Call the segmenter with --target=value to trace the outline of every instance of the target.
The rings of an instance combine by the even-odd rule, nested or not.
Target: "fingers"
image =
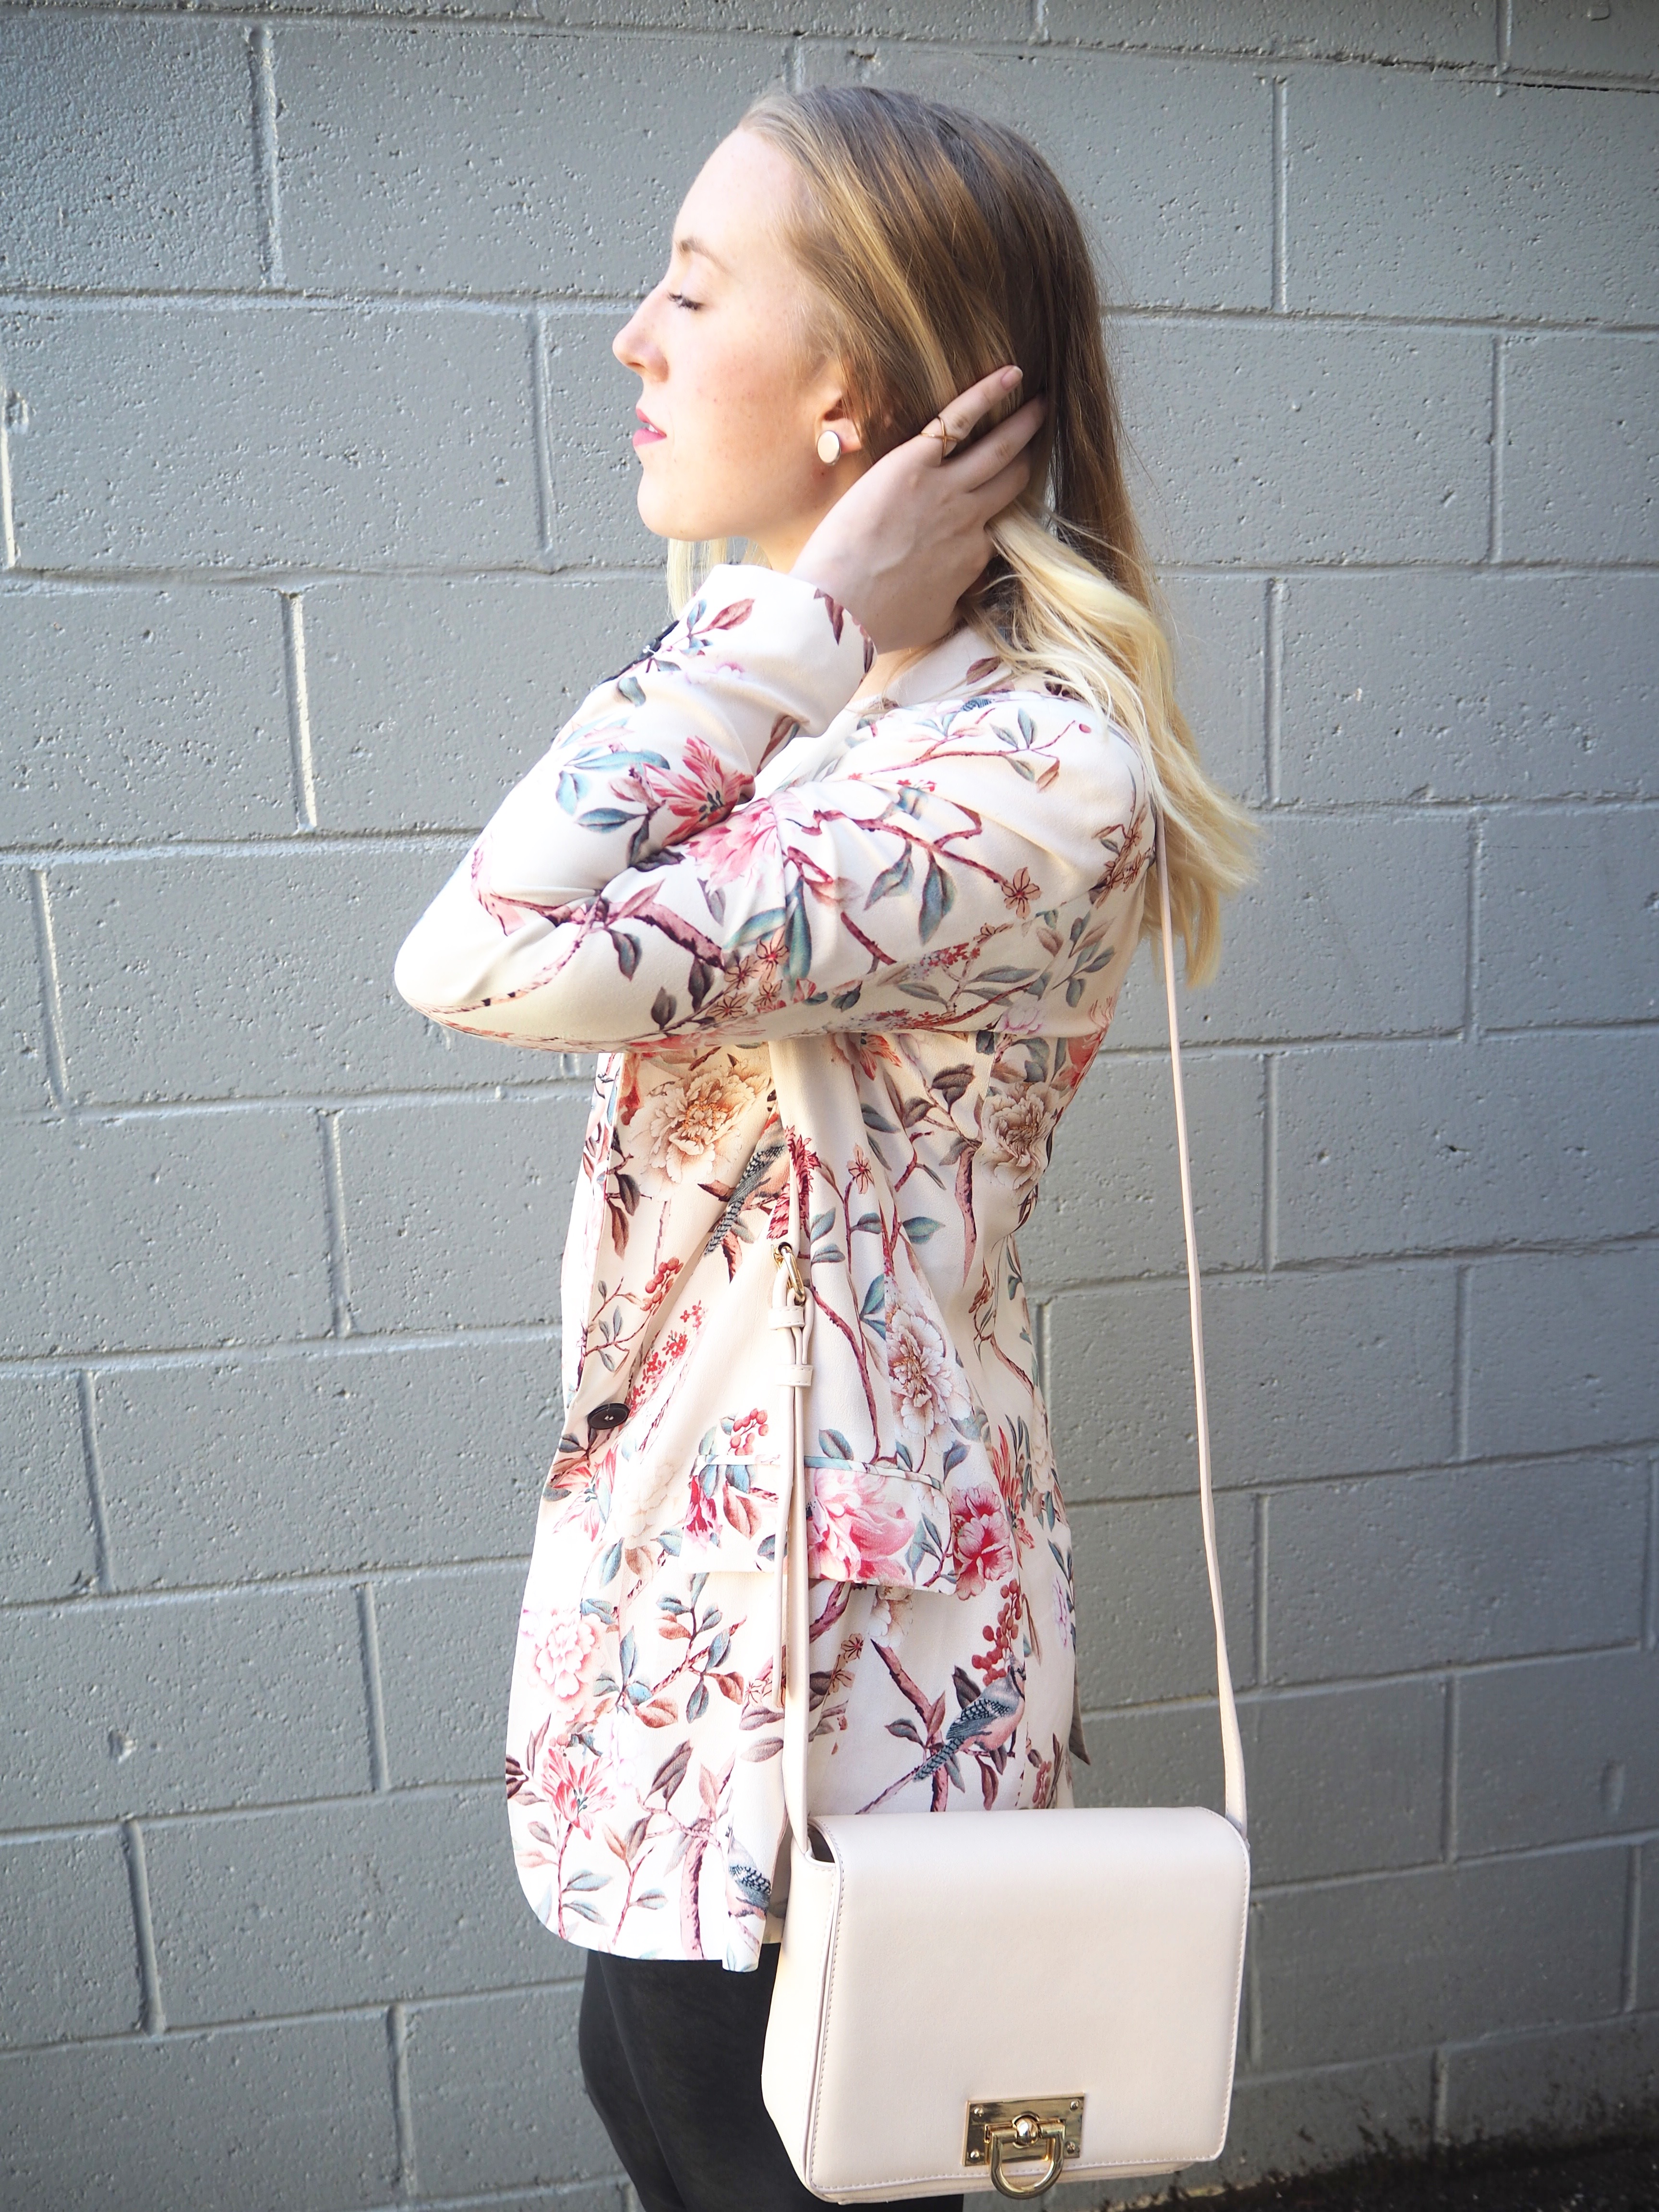
[[[988,483],[1017,455],[1025,448],[1040,427],[1048,410],[1045,398],[1040,396],[1029,401],[1012,416],[975,441],[972,447],[952,460],[951,469],[969,488]]]
[[[1019,454],[995,475],[976,488],[974,502],[986,523],[993,520],[1013,502],[1028,486],[1032,473],[1030,460],[1024,454]]]
[[[933,447],[933,459],[939,462],[971,434],[979,422],[1020,382],[1023,372],[1011,364],[982,379],[953,398],[919,434]]]

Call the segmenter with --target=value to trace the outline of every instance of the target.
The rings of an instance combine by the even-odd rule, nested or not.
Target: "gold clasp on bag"
[[[992,2180],[999,2193],[1013,2199],[1035,2197],[1045,2192],[1060,2176],[1064,2160],[1079,2156],[1084,2096],[1063,2096],[1013,2100],[989,2100],[969,2105],[964,2164],[988,2166]],[[1045,2160],[1043,2170],[1030,2180],[1017,2180],[1004,2172],[1005,2161],[1039,2159]]]

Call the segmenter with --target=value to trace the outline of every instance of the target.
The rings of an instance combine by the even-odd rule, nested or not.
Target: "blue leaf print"
[[[955,899],[956,892],[953,882],[940,868],[936,858],[930,856],[922,896],[921,912],[918,927],[919,936],[924,943],[934,934]]]
[[[879,900],[908,888],[913,878],[913,849],[907,841],[898,860],[879,873],[872,884],[865,901],[866,911]]]

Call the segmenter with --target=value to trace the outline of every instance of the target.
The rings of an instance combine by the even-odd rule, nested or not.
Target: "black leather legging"
[[[755,1973],[730,1972],[715,1961],[638,1960],[589,1952],[579,2024],[579,2051],[585,2086],[646,2212],[805,2212],[825,2203],[800,2184],[762,2099],[759,2074],[779,1947],[768,1944]],[[902,2200],[931,2212],[962,2212],[962,2197]],[[867,2212],[902,2212],[900,2200]]]

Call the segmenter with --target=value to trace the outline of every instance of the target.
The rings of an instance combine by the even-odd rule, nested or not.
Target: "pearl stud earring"
[[[839,461],[842,450],[842,442],[837,434],[826,428],[818,437],[816,449],[818,459],[825,466],[833,466]]]

